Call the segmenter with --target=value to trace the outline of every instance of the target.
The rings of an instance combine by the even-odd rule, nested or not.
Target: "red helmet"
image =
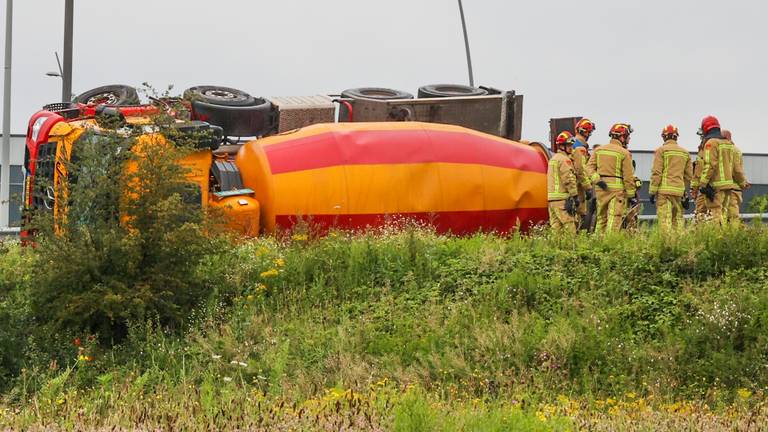
[[[609,137],[615,138],[628,137],[633,131],[631,125],[623,123],[617,123],[612,126],[609,132]]]
[[[699,135],[705,135],[712,129],[716,128],[720,129],[720,124],[718,119],[713,116],[708,116],[703,119],[701,123],[701,127],[699,130]]]
[[[679,131],[677,127],[671,124],[670,124],[663,128],[661,135],[663,139],[677,139],[679,136]]]
[[[596,129],[596,125],[590,120],[586,118],[583,118],[576,124],[575,129],[576,132],[585,137],[589,137]]]
[[[571,144],[573,144],[574,140],[573,134],[572,134],[568,131],[563,131],[556,137],[555,144],[558,146],[563,146]]]

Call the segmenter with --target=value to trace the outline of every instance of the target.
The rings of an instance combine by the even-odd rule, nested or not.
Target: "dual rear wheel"
[[[215,86],[195,86],[184,91],[183,98],[190,105],[193,119],[205,121],[211,124],[222,128],[225,136],[234,137],[249,137],[266,135],[274,129],[272,112],[273,108],[270,102],[262,98],[254,97],[243,91],[227,87]],[[122,107],[139,105],[140,101],[137,90],[133,87],[125,85],[108,85],[89,90],[75,97],[73,102],[92,106],[104,105]]]

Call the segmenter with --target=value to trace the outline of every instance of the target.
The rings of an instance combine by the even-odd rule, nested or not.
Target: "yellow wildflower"
[[[264,278],[274,277],[278,275],[279,273],[277,269],[271,269],[266,271],[265,271],[260,274],[261,277]]]
[[[275,266],[280,267],[284,266],[285,264],[285,262],[283,258],[276,258],[274,261]]]
[[[248,301],[252,301],[254,300],[254,296],[252,295],[248,295],[247,298]]]
[[[267,286],[263,284],[259,283],[256,287],[255,290],[256,288],[257,293],[261,293],[267,290]]]
[[[751,391],[745,388],[739,388],[737,391],[738,396],[743,400],[747,400],[751,397],[752,393]]]
[[[308,236],[305,234],[294,234],[291,238],[295,241],[306,241],[308,240]]]

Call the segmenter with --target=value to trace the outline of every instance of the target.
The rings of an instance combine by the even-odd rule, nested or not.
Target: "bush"
[[[763,214],[768,212],[768,194],[763,194],[765,195],[761,195],[753,197],[749,204],[749,208],[751,212]]]
[[[12,381],[22,367],[24,361],[26,341],[32,325],[29,307],[29,297],[26,289],[29,278],[28,273],[24,271],[29,261],[29,254],[16,243],[4,243],[0,239],[0,391],[5,389]]]
[[[191,201],[189,185],[185,180],[186,171],[179,162],[193,150],[183,143],[178,143],[160,121],[155,123],[160,133],[140,136],[141,128],[128,133],[123,130],[86,130],[73,146],[71,161],[65,164],[68,175],[59,190],[58,203],[68,203],[55,221],[50,214],[37,214],[32,225],[37,231],[35,259],[32,263],[31,306],[38,323],[52,335],[95,334],[106,343],[118,342],[125,337],[130,323],[154,320],[164,327],[180,329],[188,315],[208,299],[211,289],[202,276],[201,262],[222,248],[222,240],[193,192]]]

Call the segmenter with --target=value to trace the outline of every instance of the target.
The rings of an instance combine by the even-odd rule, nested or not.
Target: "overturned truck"
[[[171,113],[179,130],[212,130],[212,138],[182,162],[190,168],[187,180],[199,190],[200,205],[222,208],[231,229],[249,236],[308,225],[323,232],[331,228],[364,229],[403,219],[414,219],[434,226],[439,233],[465,234],[480,231],[508,232],[518,229],[525,230],[547,220],[546,182],[547,152],[542,145],[520,142],[523,97],[512,92],[452,85],[422,86],[417,97],[390,89],[368,88],[348,90],[339,95],[257,98],[239,90],[212,86],[193,87],[185,92],[183,100],[152,99],[150,103],[141,105],[134,89],[126,86],[105,86],[82,94],[72,103],[47,105],[30,119],[26,143],[24,203],[28,210],[59,212],[64,203],[58,198],[63,178],[56,164],[67,159],[86,129],[96,134],[110,123],[96,120],[110,114],[126,124],[141,124],[160,112]]]

